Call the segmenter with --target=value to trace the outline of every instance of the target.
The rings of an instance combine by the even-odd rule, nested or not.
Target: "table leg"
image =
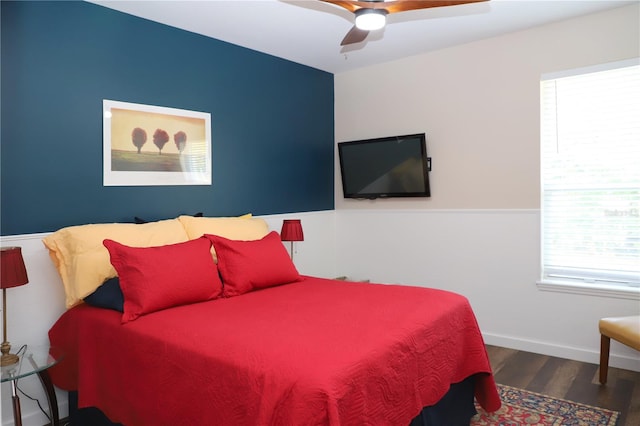
[[[17,385],[16,380],[11,380],[12,388],[12,396],[13,408],[14,422],[15,426],[22,426],[21,410],[20,405],[20,401],[17,392]]]
[[[51,418],[51,426],[60,426],[58,409],[57,400],[54,387],[51,380],[50,376],[47,370],[43,370],[37,373],[43,386],[45,390],[49,406],[49,410]]]

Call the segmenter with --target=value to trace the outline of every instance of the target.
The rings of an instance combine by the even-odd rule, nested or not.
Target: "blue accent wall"
[[[334,209],[334,102],[332,74],[241,47],[132,16],[85,2],[0,2],[1,24],[0,234],[6,235],[54,231],[62,227],[86,223],[131,222],[136,215],[149,221],[202,212],[207,216],[239,215],[249,212],[259,215]],[[102,181],[102,100],[105,99],[206,112],[212,113],[212,186],[103,187]]]

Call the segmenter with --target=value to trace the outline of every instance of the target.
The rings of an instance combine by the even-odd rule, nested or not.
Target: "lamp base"
[[[19,361],[19,357],[15,354],[10,354],[11,346],[9,342],[7,342],[5,337],[5,341],[0,345],[0,350],[2,354],[0,360],[0,366],[6,366],[15,364]]]
[[[1,358],[0,359],[0,366],[4,367],[5,366],[12,365],[18,362],[19,361],[19,357],[17,355],[13,354],[2,354]]]

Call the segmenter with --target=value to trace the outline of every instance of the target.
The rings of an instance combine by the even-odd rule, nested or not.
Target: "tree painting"
[[[187,137],[186,133],[184,131],[180,131],[175,134],[174,135],[174,141],[177,148],[180,153],[183,151],[186,145]]]
[[[146,143],[147,139],[147,134],[145,130],[141,128],[137,127],[133,129],[131,137],[132,137],[132,142],[133,144],[137,149],[138,154],[140,154],[142,146]]]
[[[156,129],[153,136],[153,142],[159,150],[159,155],[161,155],[162,148],[163,148],[165,144],[169,141],[169,137],[168,133],[164,130],[160,129]]]

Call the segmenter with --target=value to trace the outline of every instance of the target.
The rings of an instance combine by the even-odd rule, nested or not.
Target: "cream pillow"
[[[207,234],[221,236],[228,239],[245,241],[258,240],[266,236],[269,232],[268,225],[265,220],[258,218],[253,218],[251,214],[247,214],[239,217],[196,217],[183,215],[178,217],[185,229],[189,239],[195,239]],[[212,246],[211,250],[214,261],[217,261],[217,256]]]
[[[44,238],[43,242],[48,249],[51,258],[62,280],[65,291],[67,308],[74,306],[100,286],[104,281],[117,275],[110,261],[109,252],[103,244],[103,239],[110,239],[132,247],[143,247],[158,246],[183,242],[189,239],[185,230],[178,219],[171,219],[161,221],[138,224],[119,223],[105,224],[93,224],[74,226],[63,228]]]

